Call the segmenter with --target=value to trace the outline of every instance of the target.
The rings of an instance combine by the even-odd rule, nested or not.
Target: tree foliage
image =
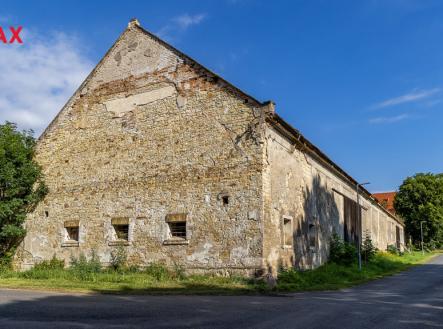
[[[46,193],[47,189],[42,179],[41,169],[33,159],[34,153],[35,140],[32,135],[32,131],[18,131],[16,125],[12,123],[7,122],[0,126],[0,258],[3,259],[11,257],[15,248],[21,241],[25,235],[25,230],[23,226],[27,213],[33,210]]]
[[[410,235],[415,245],[419,247],[421,239],[420,228],[420,223],[423,222],[423,230],[424,242],[430,247],[439,247],[443,245],[443,174],[419,173],[412,177],[408,177],[401,186],[394,201],[394,206],[397,213],[404,219],[406,232]]]

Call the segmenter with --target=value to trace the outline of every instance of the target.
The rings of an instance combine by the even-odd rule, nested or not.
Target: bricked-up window
[[[129,219],[127,218],[113,218],[111,222],[114,229],[117,240],[123,240],[128,241],[129,239]]]
[[[292,246],[293,244],[293,231],[292,218],[290,217],[284,217],[283,220],[283,245],[286,246]]]
[[[176,239],[182,239],[186,240],[187,238],[186,221],[187,214],[183,213],[179,213],[175,214],[168,214],[166,217],[166,221],[168,225],[170,233],[170,237]]]
[[[75,220],[70,220],[72,221],[65,221],[64,225],[66,233],[66,239],[69,241],[73,241],[78,242],[79,240],[79,221]]]

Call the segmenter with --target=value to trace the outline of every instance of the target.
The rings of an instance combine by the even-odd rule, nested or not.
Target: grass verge
[[[299,271],[290,270],[280,273],[277,288],[278,291],[286,292],[301,291],[324,290],[332,290],[344,288],[397,273],[405,270],[415,265],[422,264],[439,253],[425,253],[424,255],[420,252],[406,253],[400,256],[388,253],[382,253],[378,252],[371,261],[367,263],[363,263],[362,271],[358,271],[358,264],[353,264],[348,266],[331,263],[326,264],[314,270],[301,272]]]
[[[69,269],[63,269],[56,265],[39,266],[26,272],[17,272],[6,269],[0,270],[0,287],[81,292],[148,294],[214,294],[221,295],[266,293],[340,289],[402,271],[410,267],[424,262],[436,254],[427,252],[424,256],[419,252],[413,252],[402,256],[380,253],[369,263],[363,265],[363,269],[360,273],[356,265],[347,266],[330,263],[322,266],[314,270],[301,272],[294,270],[284,271],[280,273],[277,286],[274,290],[269,290],[263,282],[240,277],[224,277],[197,275],[186,276],[179,272],[169,270],[159,265],[153,265],[142,271],[128,269],[119,271],[108,269],[99,269],[87,265]]]

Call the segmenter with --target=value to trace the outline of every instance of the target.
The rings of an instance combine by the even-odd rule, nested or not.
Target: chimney
[[[128,24],[128,28],[135,26],[140,26],[140,24],[137,18],[132,18],[129,22]]]
[[[274,102],[269,100],[263,103],[262,110],[264,113],[273,115],[275,112],[275,104]]]

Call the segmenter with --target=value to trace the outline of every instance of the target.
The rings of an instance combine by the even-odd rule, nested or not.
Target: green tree
[[[18,131],[16,125],[8,122],[0,126],[0,259],[9,261],[16,247],[21,241],[25,235],[25,230],[23,226],[27,213],[33,210],[46,193],[47,189],[42,179],[41,169],[33,159],[34,153],[35,140],[32,135],[32,131]]]
[[[423,222],[423,231],[424,241],[428,246],[438,247],[443,245],[443,174],[419,173],[412,177],[408,177],[401,186],[394,201],[394,206],[397,213],[404,219],[406,232],[410,235],[415,245],[419,247],[421,240],[420,227],[420,223]]]

